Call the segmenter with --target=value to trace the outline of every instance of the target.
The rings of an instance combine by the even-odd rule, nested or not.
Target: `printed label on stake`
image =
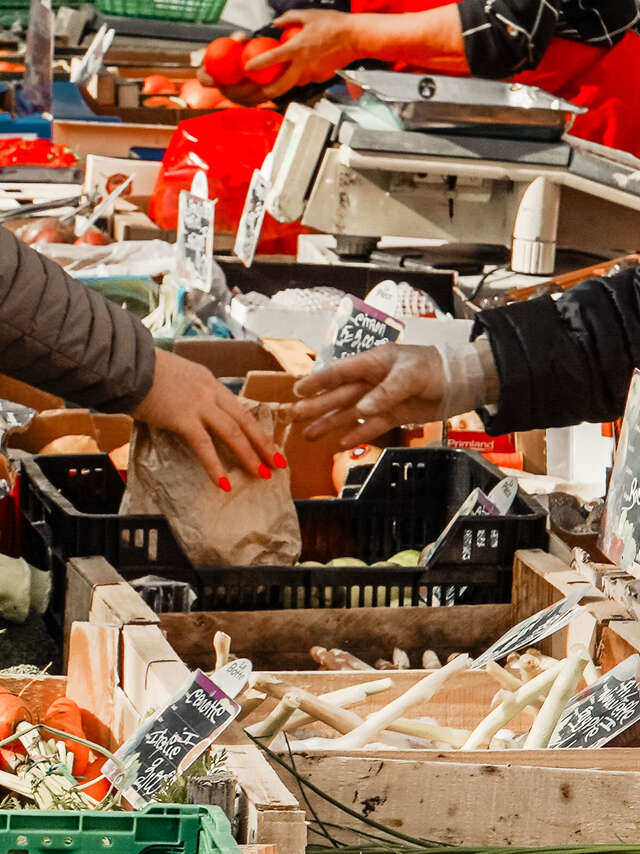
[[[477,486],[465,500],[448,523],[431,547],[420,559],[419,566],[429,567],[450,538],[453,529],[458,520],[467,516],[497,516],[501,513],[485,493]],[[461,561],[469,561],[471,557],[472,542],[465,543],[465,538],[463,534],[463,552],[460,556]],[[489,545],[492,539],[489,538]],[[485,547],[487,542],[485,537]]]
[[[497,661],[520,649],[534,645],[543,639],[551,635],[565,626],[586,609],[576,606],[586,593],[590,585],[585,581],[585,585],[557,603],[524,620],[507,632],[485,652],[473,662],[471,669],[476,670],[481,668],[491,661]]]
[[[259,240],[266,211],[266,201],[270,186],[260,170],[255,168],[250,184],[239,224],[234,247],[234,253],[247,268],[252,265]]]
[[[179,212],[176,244],[177,252],[176,272],[181,283],[190,288],[197,288],[208,293],[211,289],[213,265],[215,216],[215,202],[184,190],[179,194]]]
[[[573,698],[563,712],[549,743],[549,748],[598,748],[604,746],[640,720],[640,655],[634,654],[622,662]]]
[[[490,492],[487,497],[492,504],[497,508],[499,515],[507,515],[509,512],[517,495],[518,485],[517,478],[513,477],[506,477],[499,482]]]
[[[151,716],[119,749],[115,755],[122,762],[136,756],[139,763],[136,778],[123,794],[135,809],[140,809],[150,802],[167,781],[184,772],[218,737],[240,712],[240,706],[214,681],[201,671],[196,671],[165,707]],[[250,668],[241,666],[245,660],[240,660],[240,668],[238,662],[232,662],[236,670],[225,677],[226,667],[219,671],[221,683],[236,693],[243,689]],[[107,761],[102,772],[112,781],[117,781],[119,771],[115,763]]]

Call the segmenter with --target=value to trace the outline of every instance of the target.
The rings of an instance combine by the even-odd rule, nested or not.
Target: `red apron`
[[[537,68],[517,74],[512,79],[523,84],[536,86],[581,106],[587,107],[589,112],[576,118],[571,128],[571,134],[617,149],[624,150],[640,157],[640,133],[634,129],[634,122],[640,112],[640,36],[630,30],[613,48],[603,48],[559,38],[553,39]],[[416,12],[447,5],[451,0],[352,0],[351,7],[354,13],[370,12],[389,13]]]

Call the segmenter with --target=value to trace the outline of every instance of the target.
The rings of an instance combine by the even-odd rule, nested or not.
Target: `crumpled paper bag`
[[[164,514],[176,538],[187,556],[195,566],[222,566],[293,565],[299,558],[301,550],[300,527],[291,495],[289,470],[274,469],[270,480],[250,476],[240,465],[233,452],[220,440],[214,439],[218,453],[232,484],[232,492],[225,493],[213,483],[186,442],[180,436],[136,422],[133,432],[126,491],[120,509],[121,513]],[[280,446],[287,424],[286,407],[246,400],[247,409],[258,421],[263,430]]]

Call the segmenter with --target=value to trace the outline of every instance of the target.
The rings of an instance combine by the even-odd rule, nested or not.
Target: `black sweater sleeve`
[[[590,279],[571,289],[556,300],[546,297],[482,312],[477,317],[472,334],[473,339],[483,332],[488,334],[500,379],[501,391],[497,411],[493,416],[482,412],[488,432],[495,435],[518,430],[565,426],[585,421],[602,422],[613,420],[622,414],[633,369],[640,366],[640,268],[636,267],[607,278]]]

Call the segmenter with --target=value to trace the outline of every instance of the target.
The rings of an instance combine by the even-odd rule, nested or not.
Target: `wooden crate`
[[[467,751],[362,749],[355,752],[301,747],[293,753],[297,772],[332,798],[385,825],[408,833],[455,844],[509,845],[544,845],[612,842],[616,834],[623,838],[633,839],[629,809],[640,802],[640,749]],[[486,674],[466,672],[451,678],[430,702],[408,712],[407,717],[431,716],[444,725],[471,728],[486,714],[496,686]],[[317,694],[371,679],[368,673],[283,672],[272,675]],[[395,684],[391,691],[370,697],[355,710],[363,716],[376,710],[415,683],[424,673],[389,673]],[[358,830],[367,828],[308,790],[309,803],[307,817],[312,820],[312,808],[323,821]],[[261,719],[270,709],[274,701],[266,701],[242,723],[247,725]],[[295,792],[299,791],[295,777],[273,762],[279,777]],[[329,736],[329,730],[315,724],[303,732]],[[523,715],[510,725],[518,732],[527,724]],[[337,832],[338,838],[354,841],[353,834]],[[289,755],[281,752],[280,758],[290,764]],[[312,832],[309,839],[318,841]]]
[[[454,652],[468,651],[479,655],[511,626],[511,605],[478,605],[449,608],[380,608],[294,610],[241,612],[200,612],[159,615],[159,624],[169,642],[189,667],[212,668],[212,638],[216,631],[223,631],[231,636],[233,652],[238,656],[251,658],[257,670],[273,669],[304,670],[316,666],[308,653],[313,645],[344,649],[372,664],[379,658],[390,659],[394,646],[408,652],[413,667],[420,668],[423,650],[434,649],[444,658]]]
[[[375,710],[425,675],[423,671],[361,673],[300,672],[290,669],[308,665],[308,648],[326,639],[370,660],[382,653],[388,658],[392,645],[404,646],[415,658],[427,646],[443,652],[457,651],[462,644],[476,654],[514,622],[565,596],[579,579],[567,576],[567,565],[541,552],[518,552],[514,580],[514,605],[419,609],[381,609],[164,615],[153,616],[111,577],[108,584],[92,584],[88,632],[102,636],[100,644],[87,635],[87,655],[92,663],[97,649],[105,648],[105,663],[95,668],[96,674],[114,673],[112,680],[89,678],[95,705],[112,702],[115,725],[124,726],[126,714],[141,715],[143,703],[154,704],[173,690],[186,672],[185,665],[212,668],[211,641],[215,629],[226,630],[234,639],[233,652],[252,658],[259,669],[281,661],[278,677],[318,694],[354,683],[391,676],[395,686],[388,693],[371,697],[356,710],[363,715]],[[517,751],[369,750],[356,751],[304,750],[294,755],[297,771],[341,802],[387,825],[409,833],[458,844],[526,845],[612,842],[613,836],[634,839],[634,807],[640,807],[640,750],[558,751]],[[269,700],[241,724],[232,726],[223,736],[247,799],[246,841],[275,842],[280,851],[303,852],[306,834],[297,782],[284,769],[269,765],[255,747],[248,744],[241,728],[263,717],[274,704]],[[497,687],[485,673],[464,673],[452,679],[427,706],[413,710],[408,716],[430,715],[444,725],[471,728],[485,715]],[[593,646],[624,625],[610,602],[593,588],[586,597],[587,613],[580,628],[562,633],[547,651],[563,654],[568,644],[580,639]],[[324,820],[352,828],[359,824],[311,794],[310,802]],[[525,725],[523,719],[512,724],[516,729]]]
[[[186,680],[189,670],[169,644],[158,625],[158,619],[132,588],[121,579],[103,558],[76,558],[68,563],[66,617],[86,622],[73,622],[69,627],[68,692],[89,711],[107,721],[101,733],[102,743],[116,747],[138,726],[149,711],[164,704]],[[307,838],[305,816],[293,794],[280,780],[258,749],[240,734],[229,739],[227,766],[238,778],[242,792],[241,842],[271,844],[287,854],[304,854]],[[228,745],[223,737],[221,744]]]

